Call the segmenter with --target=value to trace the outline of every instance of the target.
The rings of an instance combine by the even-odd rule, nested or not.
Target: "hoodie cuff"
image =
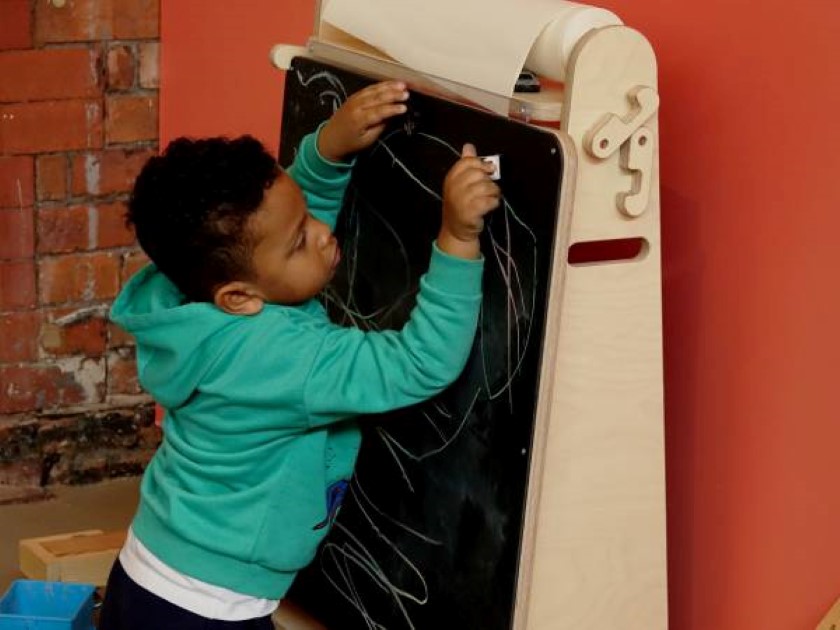
[[[348,173],[352,168],[355,163],[355,157],[348,161],[337,162],[324,158],[317,149],[317,141],[323,128],[327,123],[326,121],[318,127],[316,131],[306,136],[303,140],[300,146],[301,162],[306,165],[311,175],[322,180],[332,180],[346,177]]]
[[[475,296],[481,294],[482,279],[484,266],[484,257],[470,259],[453,256],[442,251],[435,240],[432,247],[432,253],[426,277],[426,282],[447,293],[468,296]]]

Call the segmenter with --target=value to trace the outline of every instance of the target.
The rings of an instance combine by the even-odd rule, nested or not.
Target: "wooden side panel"
[[[626,94],[637,85],[656,86],[655,58],[646,40],[633,30],[618,26],[594,32],[579,44],[564,110],[563,126],[574,143],[579,160],[569,242],[642,237],[647,245],[636,260],[566,266],[558,334],[546,340],[547,365],[542,373],[554,375],[550,395],[541,400],[547,421],[543,453],[539,482],[532,483],[528,507],[535,525],[526,535],[526,551],[521,568],[516,628],[532,630],[587,630],[619,626],[626,630],[664,630],[667,626],[667,589],[659,209],[658,148],[654,152],[650,203],[639,218],[630,218],[618,211],[617,195],[632,189],[632,175],[620,165],[620,151],[604,159],[594,159],[584,148],[587,134],[609,111],[622,115],[631,108]],[[655,115],[644,124],[658,141]]]

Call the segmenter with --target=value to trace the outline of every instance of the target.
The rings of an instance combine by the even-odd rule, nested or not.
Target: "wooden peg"
[[[651,130],[643,126],[632,134],[629,141],[622,147],[621,162],[622,167],[633,173],[633,184],[630,192],[618,194],[618,207],[626,215],[633,218],[640,216],[648,206],[654,162],[654,135]]]
[[[636,130],[640,127],[657,111],[659,104],[659,96],[655,90],[646,86],[637,86],[628,93],[628,97],[631,102],[631,112],[623,118],[613,114],[607,115],[602,121],[590,134],[585,146],[586,150],[594,157],[604,159],[619,149]]]

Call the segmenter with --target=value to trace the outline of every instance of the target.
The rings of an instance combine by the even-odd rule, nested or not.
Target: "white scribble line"
[[[351,481],[351,491],[356,500],[360,500],[358,494],[366,501],[371,508],[388,521],[407,532],[430,544],[438,546],[443,545],[442,541],[435,540],[419,532],[398,520],[387,514],[375,505],[364,490],[357,474]],[[378,533],[378,528],[374,527]]]
[[[446,443],[446,438],[442,431],[427,412],[421,410],[421,414],[428,422],[430,424],[441,439],[442,442]]]
[[[418,135],[425,137],[429,139],[442,145],[450,150],[454,155],[459,156],[462,154],[453,146],[440,138],[423,132],[419,132]]]
[[[303,87],[308,87],[311,82],[321,79],[327,80],[326,81],[335,88],[335,90],[340,92],[343,99],[346,99],[347,95],[346,90],[341,80],[333,74],[327,71],[316,72],[307,78],[305,78],[299,68],[296,71],[297,79]]]
[[[440,453],[456,440],[467,423],[470,415],[482,389],[478,388],[468,408],[464,414],[462,420],[454,434],[444,444],[437,448],[418,455],[410,451],[386,431],[382,430],[383,436],[408,457],[415,461],[420,462]]]
[[[399,235],[392,225],[374,208],[370,208],[370,213],[380,221],[385,228],[389,232],[396,242],[403,260],[405,272],[404,280],[404,284],[407,288],[411,282],[411,274],[408,255],[408,251]],[[406,289],[401,295],[394,300],[390,306],[383,307],[380,312],[389,317],[393,311],[397,310],[404,301],[415,294],[413,290]],[[350,282],[348,290],[351,295],[355,295],[355,271],[354,274],[354,279]],[[356,253],[358,248],[352,250]],[[354,263],[358,257],[357,255],[354,259]]]
[[[512,207],[507,200],[504,200],[504,207],[507,212],[512,216],[520,226],[528,232],[531,237],[531,240],[536,244],[537,239],[534,233],[526,223],[525,224]]]
[[[478,343],[485,388],[488,396],[492,401],[492,388],[490,382],[489,375],[487,370],[488,360],[484,352],[485,344],[483,329],[484,313],[484,309],[482,308],[479,313],[479,329],[478,333],[480,337],[479,344]]]
[[[528,324],[526,330],[525,340],[518,352],[518,359],[515,367],[509,371],[507,380],[501,388],[495,392],[490,391],[489,381],[487,377],[485,358],[482,351],[482,361],[485,366],[485,381],[488,385],[488,393],[491,400],[496,398],[506,391],[511,386],[513,378],[518,374],[521,369],[530,339],[533,325],[533,317],[528,317]],[[490,231],[491,242],[493,246],[493,250],[499,264],[500,272],[504,277],[503,265],[499,259],[497,249],[504,251],[498,244]],[[531,291],[531,304],[529,313],[533,315],[536,298],[536,291],[535,288]],[[534,245],[533,272],[534,283],[536,281],[536,245]],[[517,268],[514,266],[516,277],[516,285],[523,294],[521,282]],[[506,283],[510,287],[510,283],[505,277]],[[522,302],[524,307],[524,296]]]
[[[505,216],[506,223],[508,221],[508,217],[512,216],[530,235],[533,242],[533,264],[532,275],[535,285],[537,273],[536,267],[537,255],[536,238],[534,234],[519,218],[513,210],[507,200],[503,200],[506,211]],[[530,311],[532,314],[535,301],[536,291],[536,286],[531,290],[532,299],[532,303]],[[523,310],[528,311],[527,307],[524,300],[524,291],[520,290],[520,298],[522,302]],[[519,279],[517,268],[517,284],[522,290],[522,285]]]
[[[494,400],[507,391],[511,387],[513,380],[522,368],[522,364],[525,359],[525,350],[527,349],[531,336],[531,330],[533,326],[533,318],[529,316],[525,337],[525,341],[520,350],[517,342],[517,358],[516,365],[511,369],[510,362],[511,347],[508,347],[508,370],[507,379],[496,392],[491,391],[485,363],[485,382],[487,385],[487,392],[490,400]],[[499,263],[499,267],[503,277],[502,264],[498,254],[498,249],[494,246],[493,251]],[[532,296],[531,313],[533,313],[533,307],[536,296]],[[516,321],[517,339],[519,338],[519,323]],[[510,333],[510,320],[508,323],[508,336]]]
[[[351,259],[349,263],[348,284],[348,298],[351,304],[355,304],[355,293],[354,289],[358,267],[358,248],[361,222],[356,207],[356,199],[354,196],[350,218],[354,232],[353,246]]]
[[[342,102],[342,97],[336,92],[331,90],[327,90],[319,93],[319,99],[322,104],[327,102],[327,98],[331,99],[332,106],[334,112],[337,110]]]
[[[516,344],[515,349],[518,358],[520,355],[520,333],[519,316],[513,282],[515,277],[518,281],[519,276],[518,271],[518,266],[514,264],[513,257],[509,251],[507,251],[507,278],[508,282],[507,305],[506,313],[508,322],[507,329],[508,346],[507,359],[508,374],[512,374],[512,356],[513,345],[511,337],[515,326],[515,332]],[[511,244],[509,213],[503,213],[506,238],[506,243]],[[513,412],[513,389],[511,386],[508,390],[509,409]]]
[[[398,442],[395,441],[385,430],[377,426],[376,431],[391,454],[399,468],[402,476],[409,488],[409,490],[413,493],[414,489],[400,458],[393,449],[391,445],[392,440],[397,447],[401,448]]]
[[[507,347],[506,358],[508,379],[502,389],[494,395],[492,392],[488,391],[491,399],[496,397],[503,392],[508,390],[513,376],[513,371],[511,365],[512,344],[511,343],[511,333],[512,324],[518,327],[518,317],[511,321],[511,304],[512,286],[510,281],[508,268],[501,259],[499,251],[504,251],[491,234],[491,239],[492,251],[497,262],[500,273],[507,288],[506,312],[507,324],[506,328],[507,340]],[[506,257],[509,262],[511,257],[508,254]]]
[[[353,550],[348,550],[333,543],[328,542],[324,546],[322,557],[322,572],[325,577],[345,600],[360,613],[368,628],[386,630],[385,627],[373,621],[364,606],[364,602],[360,598],[349,573],[350,568],[347,562]],[[343,580],[345,587],[339,584],[328,569],[325,559],[328,555],[339,575]],[[379,585],[374,574],[367,569],[359,561],[359,567],[371,577],[375,584]]]
[[[443,198],[440,195],[430,188],[411,172],[407,167],[382,140],[378,140],[378,145],[383,147],[391,157],[395,164],[396,164],[414,181],[422,188],[437,200],[439,201]]]
[[[432,401],[432,405],[435,409],[435,410],[446,418],[450,419],[454,416],[448,410],[437,401]]]
[[[428,587],[421,571],[399,548],[396,544],[387,537],[381,531],[373,522],[367,512],[361,504],[357,502],[357,505],[381,541],[393,551],[406,566],[419,580],[422,593],[419,595],[415,595],[390,583],[370,552],[361,543],[347,528],[342,526],[342,530],[351,537],[354,541],[367,556],[371,564],[376,565],[378,577],[381,579],[381,583],[390,591],[398,594],[416,603],[423,605],[428,602]]]
[[[391,235],[397,243],[404,265],[405,272],[404,283],[406,287],[404,293],[399,296],[388,306],[384,306],[367,316],[363,315],[355,308],[356,280],[359,259],[358,250],[359,236],[361,228],[361,221],[355,209],[356,204],[355,199],[350,209],[352,213],[349,217],[355,238],[351,239],[352,243],[346,252],[348,260],[348,302],[342,307],[353,308],[358,318],[363,319],[368,323],[370,329],[378,329],[374,322],[369,322],[374,318],[385,318],[390,316],[395,310],[399,309],[405,300],[413,296],[415,292],[410,289],[410,272],[409,257],[405,246],[395,229],[378,211],[370,207],[369,212],[374,215]]]
[[[384,628],[370,617],[356,589],[352,576],[351,562],[369,576],[377,587],[389,594],[399,608],[406,623],[413,630],[414,625],[403,603],[404,598],[424,606],[428,600],[428,585],[418,567],[406,557],[393,542],[380,534],[381,538],[417,577],[420,583],[421,593],[416,595],[398,587],[390,581],[373,556],[353,533],[338,521],[334,527],[344,533],[350,540],[352,544],[338,545],[329,541],[324,547],[324,552],[331,555],[333,561],[347,588],[343,588],[333,577],[324,565],[322,555],[322,570],[326,578],[353,607],[362,615],[369,627]],[[336,555],[341,556],[344,567],[343,571]],[[368,514],[361,508],[367,519]],[[370,524],[379,532],[369,519]]]
[[[511,273],[510,269],[512,256],[500,247],[495,239],[491,236],[492,246],[493,252],[499,266],[499,269],[507,288],[506,295],[506,334],[507,350],[506,355],[507,373],[510,381],[510,376],[512,373],[512,355],[513,351],[511,338],[513,326],[516,326],[518,331],[518,318],[515,311],[515,301],[513,304],[514,318],[511,317],[511,307],[513,296],[513,288],[511,280]],[[512,393],[512,388],[506,388],[509,395],[509,403],[512,410],[513,406]],[[501,250],[506,254],[506,264],[502,262],[498,252]],[[507,233],[507,242],[510,243],[509,232]]]

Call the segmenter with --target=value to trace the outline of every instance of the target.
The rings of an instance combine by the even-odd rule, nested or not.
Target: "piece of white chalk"
[[[490,180],[499,180],[501,176],[500,169],[500,155],[490,155],[488,156],[481,156],[480,158],[483,162],[493,164],[494,168],[494,172],[490,176]]]

